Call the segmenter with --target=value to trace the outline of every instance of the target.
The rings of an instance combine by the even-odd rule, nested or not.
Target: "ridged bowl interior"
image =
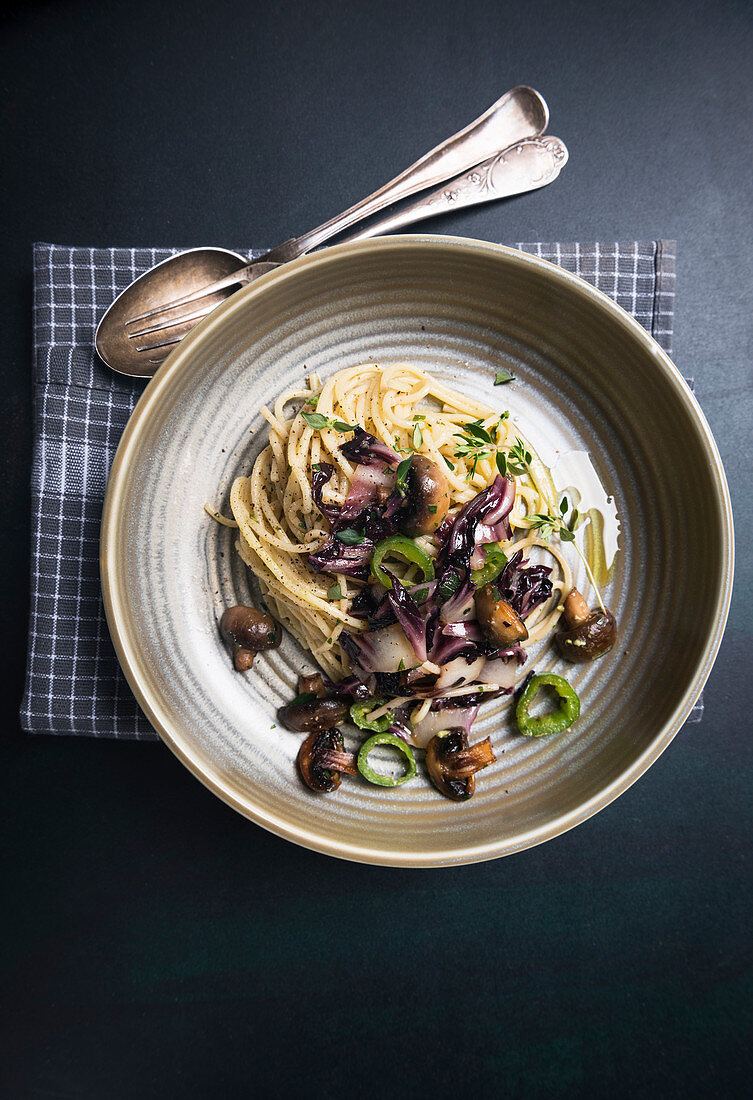
[[[708,675],[722,637],[732,582],[732,531],[728,491],[716,447],[693,395],[663,352],[628,315],[588,285],[543,261],[503,247],[458,239],[414,236],[339,246],[292,263],[232,297],[183,342],[145,391],[123,438],[110,479],[102,531],[102,578],[108,620],[121,664],[143,709],[162,737],[198,778],[244,815],[294,842],[345,858],[399,866],[445,865],[494,858],[554,837],[602,808],[641,775],[681,727]],[[266,436],[259,408],[314,370],[323,375],[365,360],[414,362],[481,400],[510,412],[547,461],[559,451],[587,450],[621,517],[620,551],[606,596],[620,623],[620,645],[594,665],[566,667],[582,701],[582,717],[572,729],[554,738],[527,739],[515,734],[508,700],[483,707],[472,739],[491,735],[498,762],[478,776],[476,794],[468,803],[454,804],[436,793],[419,761],[419,779],[390,790],[346,779],[335,795],[317,797],[302,786],[293,765],[301,738],[276,724],[275,709],[293,696],[298,671],[314,667],[292,640],[257,660],[250,674],[234,673],[216,625],[225,606],[255,599],[252,581],[233,548],[235,535],[206,516],[204,502],[225,506],[232,479],[248,471]],[[494,373],[503,365],[515,373],[515,384],[493,388]],[[545,652],[534,667],[564,671],[564,664]]]

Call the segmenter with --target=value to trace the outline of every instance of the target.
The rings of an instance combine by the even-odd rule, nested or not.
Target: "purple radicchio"
[[[361,465],[371,465],[377,463],[385,463],[391,466],[397,466],[400,461],[398,454],[392,449],[361,428],[357,425],[352,439],[340,447],[340,452],[351,462]]]
[[[510,559],[500,575],[493,584],[501,599],[505,600],[517,613],[524,620],[535,608],[547,600],[552,594],[552,584],[550,580],[551,568],[543,565],[528,566],[528,559],[522,560],[522,550],[518,550]]]
[[[454,522],[444,545],[443,554],[449,564],[465,570],[469,567],[471,557],[476,545],[476,535],[479,524],[490,527],[505,523],[505,537],[510,538],[509,525],[506,521],[514,503],[515,495],[514,483],[510,478],[497,475],[493,483],[479,493],[463,507]]]
[[[398,583],[394,583],[392,589],[388,591],[387,597],[390,607],[412,646],[416,657],[419,662],[424,662],[427,658],[426,622],[425,617],[406,588]]]
[[[333,574],[340,574],[364,581],[368,578],[370,563],[375,544],[370,540],[362,537],[362,541],[354,545],[341,541],[335,534],[318,551],[309,554],[308,560],[313,572],[327,572]]]

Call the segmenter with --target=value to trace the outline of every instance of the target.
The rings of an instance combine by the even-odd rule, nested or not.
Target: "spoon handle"
[[[538,136],[545,131],[549,116],[548,108],[542,96],[532,88],[520,85],[510,90],[473,122],[426,154],[406,170],[368,197],[303,236],[288,240],[259,259],[270,262],[286,262],[304,254],[356,222],[376,213],[395,202],[464,172],[493,154],[525,138]]]
[[[352,241],[381,235],[428,217],[476,204],[524,193],[544,186],[555,180],[568,160],[568,150],[559,138],[548,136],[525,139],[498,153],[405,207],[348,236],[345,240]]]

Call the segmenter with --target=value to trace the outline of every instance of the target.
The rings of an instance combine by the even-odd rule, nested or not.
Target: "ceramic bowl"
[[[710,671],[723,633],[732,584],[732,522],[728,491],[717,448],[698,404],[666,354],[630,316],[591,286],[549,263],[501,246],[448,237],[410,236],[341,245],[292,262],[228,299],[182,342],[145,390],[122,439],[110,477],[102,529],[102,580],[107,615],[118,657],[140,705],[164,741],[199,779],[241,814],[291,841],[342,858],[387,865],[428,866],[461,864],[509,854],[561,834],[611,802],[645,771],[682,727]],[[345,778],[335,795],[315,796],[298,779],[294,763],[302,737],[279,727],[275,709],[295,694],[297,673],[314,665],[289,637],[278,650],[258,657],[250,674],[234,672],[217,627],[224,606],[254,600],[254,585],[233,548],[235,534],[206,516],[204,502],[224,506],[233,477],[248,471],[266,436],[259,407],[314,370],[323,375],[364,360],[415,362],[455,387],[511,413],[547,461],[572,448],[587,452],[620,513],[620,550],[605,595],[620,624],[620,643],[598,662],[566,668],[581,697],[582,717],[560,736],[534,739],[516,735],[507,699],[483,706],[472,739],[490,734],[498,761],[478,776],[476,794],[466,804],[442,798],[424,775],[392,790]],[[502,365],[517,375],[515,384],[494,388],[494,374]],[[537,658],[537,670],[565,667],[550,653]]]

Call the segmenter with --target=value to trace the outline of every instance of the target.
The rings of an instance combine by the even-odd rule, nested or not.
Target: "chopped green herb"
[[[302,415],[307,424],[314,430],[321,430],[329,427],[329,421],[327,417],[321,414],[314,412],[313,413],[303,412]]]
[[[448,573],[446,577],[441,581],[437,589],[437,595],[440,601],[448,600],[458,590],[460,583],[460,578],[458,574],[454,573]]]
[[[525,447],[521,439],[518,437],[515,444],[510,450],[508,460],[508,468],[515,474],[524,474],[527,470],[528,466],[532,460],[532,455]]]
[[[405,663],[404,659],[401,658],[398,667],[398,671],[403,671],[405,668]]]
[[[396,477],[395,488],[401,496],[405,496],[407,485],[407,477],[412,461],[412,455],[400,462],[397,468]]]
[[[423,414],[415,414],[412,418],[413,422],[420,421],[425,421],[427,417]]]
[[[415,602],[420,604],[426,600],[428,596],[428,588],[422,588],[413,594],[413,598]]]
[[[445,456],[442,456],[448,468],[454,472],[456,468],[454,464]]]
[[[306,403],[311,405],[315,410],[319,399],[319,395],[314,395],[306,399]]]
[[[495,386],[504,384],[515,380],[516,376],[506,369],[501,369],[496,372],[494,383]]]
[[[438,513],[437,512],[437,505],[430,504],[429,506],[428,504],[428,509],[429,513],[434,514]]]
[[[423,436],[419,424],[416,424],[413,431],[412,440],[413,449],[418,450],[421,446],[423,442]]]
[[[507,459],[505,453],[502,451],[498,451],[496,457],[496,464],[499,472],[502,477],[507,477]]]
[[[294,706],[306,704],[315,701],[318,697],[312,693],[300,693],[292,701],[292,705]]]
[[[314,430],[323,430],[329,428],[342,432],[346,432],[355,431],[356,426],[352,426],[337,418],[333,419],[316,412],[311,413],[303,411],[302,415],[307,424]]]
[[[336,582],[328,589],[327,594],[328,599],[333,600],[339,600],[343,598],[341,586],[339,582]]]
[[[336,536],[338,540],[347,545],[361,545],[365,540],[365,536],[356,530],[350,528],[346,528],[337,532]]]

